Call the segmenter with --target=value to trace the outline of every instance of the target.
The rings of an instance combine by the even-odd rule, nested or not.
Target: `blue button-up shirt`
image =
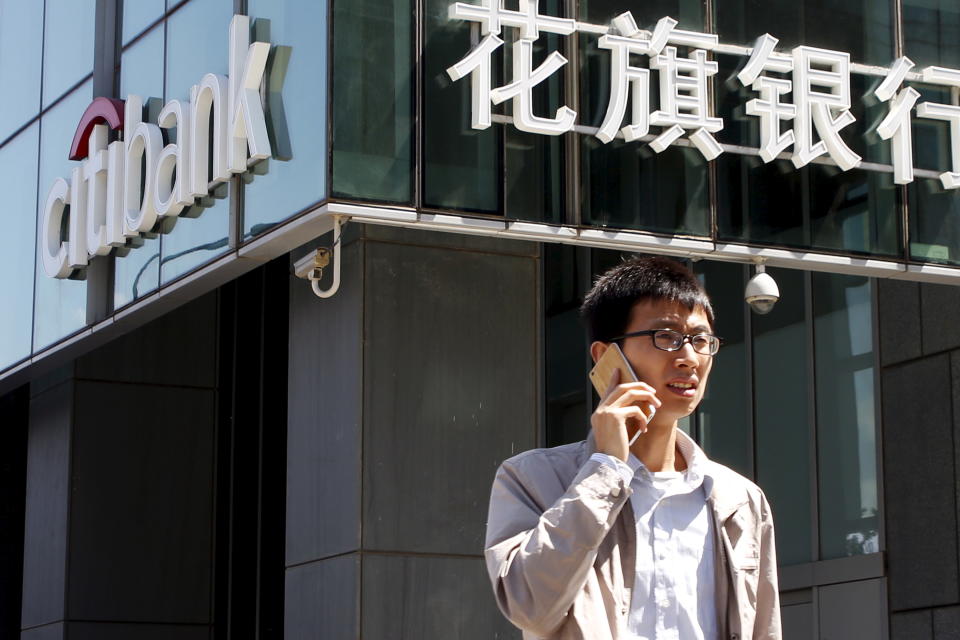
[[[650,472],[632,453],[626,464],[614,457],[598,453],[593,458],[615,467],[629,482],[632,489],[630,501],[636,519],[637,551],[635,580],[627,629],[631,637],[641,639],[714,640],[718,631],[715,592],[713,525],[707,505],[702,469],[704,456],[689,437],[678,430],[677,445],[687,464],[686,472]]]

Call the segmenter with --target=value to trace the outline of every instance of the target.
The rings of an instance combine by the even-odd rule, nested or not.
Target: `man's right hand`
[[[646,432],[647,420],[643,407],[650,405],[659,409],[661,404],[652,386],[643,382],[631,382],[619,384],[620,370],[615,370],[603,399],[591,417],[591,423],[598,452],[614,456],[625,462],[628,460],[630,435],[633,427]]]

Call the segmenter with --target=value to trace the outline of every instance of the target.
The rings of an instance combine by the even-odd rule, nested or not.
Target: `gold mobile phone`
[[[601,399],[604,398],[615,370],[620,370],[619,383],[639,381],[617,343],[613,343],[606,350],[589,373],[589,377]]]
[[[613,343],[607,349],[589,373],[589,377],[601,399],[605,398],[614,370],[620,370],[619,383],[639,381],[626,358],[617,344]],[[656,408],[648,403],[643,403],[642,409],[648,421],[653,418]],[[630,446],[642,432],[638,429],[629,442]]]

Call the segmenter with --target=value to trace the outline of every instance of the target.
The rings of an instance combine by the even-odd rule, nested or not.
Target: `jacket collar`
[[[739,476],[721,465],[710,460],[693,439],[681,430],[677,429],[676,436],[678,448],[688,464],[688,468],[694,468],[704,476],[703,485],[707,500],[712,506],[720,522],[724,522],[744,504],[749,501],[744,482],[734,482],[734,478],[739,480]],[[584,464],[596,450],[595,437],[591,429],[581,451],[581,457],[577,462],[580,467]]]

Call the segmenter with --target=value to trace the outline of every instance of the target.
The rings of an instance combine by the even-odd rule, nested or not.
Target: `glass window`
[[[93,71],[94,52],[96,0],[46,0],[43,61],[43,106],[47,107],[75,84]]]
[[[424,206],[446,209],[462,209],[496,214],[500,211],[502,158],[499,151],[502,133],[509,125],[494,124],[485,130],[471,129],[471,87],[469,77],[452,84],[445,70],[464,57],[473,46],[470,22],[448,19],[449,0],[428,0],[425,14],[426,32],[423,56],[424,64]],[[503,85],[503,67],[494,63],[492,85]]]
[[[155,122],[163,96],[164,26],[159,25],[122,53],[120,75],[120,94],[125,100],[128,95],[140,95],[150,105],[148,121]],[[114,308],[119,308],[156,289],[159,285],[160,238],[156,235],[140,237],[133,246],[117,253],[114,271]]]
[[[767,272],[777,281],[782,298],[768,315],[752,315],[754,359],[753,396],[755,419],[756,480],[768,496],[776,521],[778,563],[786,565],[813,561],[812,538],[811,456],[813,437],[812,417],[809,412],[810,396],[810,372],[807,367],[808,351],[804,275],[802,271],[771,269]],[[737,296],[742,301],[742,289]]]
[[[57,177],[69,180],[72,169],[80,163],[68,160],[69,149],[79,120],[92,100],[92,81],[88,81],[47,112],[40,120],[40,145],[39,178],[37,211],[45,204],[47,193]],[[34,330],[33,339],[34,349],[38,350],[82,328],[86,323],[86,283],[82,280],[58,279],[47,277],[37,253],[35,284]],[[38,225],[41,219],[38,214],[34,220]]]
[[[725,153],[717,159],[717,189],[718,235],[723,240],[802,247],[875,255],[897,256],[901,251],[899,212],[900,192],[893,183],[892,174],[860,169],[841,171],[835,166],[812,163],[798,170],[788,158],[764,164],[759,157]],[[731,78],[730,82],[716,82],[717,114],[724,118],[724,128],[716,135],[721,142],[755,148],[760,144],[759,117],[744,115],[744,104],[758,96],[757,92],[733,79],[743,59],[735,56],[719,56],[720,78]],[[851,112],[857,120],[841,131],[841,136],[850,148],[868,162],[890,164],[890,143],[879,139],[870,129],[886,114],[887,105],[866,99],[875,83],[873,78],[851,74]],[[789,79],[789,74],[769,74]]]
[[[43,35],[43,6],[41,2],[24,2],[20,0],[0,0],[0,87],[4,87],[3,98],[0,102],[0,143],[39,112],[40,102],[41,58]]]
[[[917,261],[960,264],[960,224],[957,217],[960,212],[960,191],[945,189],[939,179],[917,178],[907,188],[909,209],[910,257]],[[914,116],[912,123],[914,158],[916,168],[944,171],[952,167],[950,126],[948,122]],[[949,89],[914,84],[914,88],[922,93],[918,103],[927,102],[954,104]]]
[[[751,412],[748,341],[745,337],[745,315],[747,308],[743,302],[744,274],[746,268],[742,264],[707,261],[698,261],[694,267],[710,297],[715,316],[715,334],[723,338],[723,346],[715,356],[707,391],[696,415],[699,427],[700,443],[711,458],[729,466],[747,477],[753,477],[752,428],[749,417]]]
[[[931,65],[960,68],[960,47],[955,46],[960,39],[960,6],[952,0],[902,0],[902,27],[904,43],[904,53],[920,67]]]
[[[820,544],[820,558],[827,559],[879,551],[879,530],[873,352],[871,287],[868,278],[814,273],[812,279],[816,375],[816,393]]]
[[[341,0],[334,3],[333,87],[333,193],[340,196],[405,203],[412,202],[413,168],[413,9],[409,0],[386,3],[376,0]]]
[[[125,0],[123,4],[122,27],[122,42],[124,46],[131,40],[138,35],[151,24],[163,16],[165,9],[164,0]]]
[[[4,193],[4,231],[0,236],[0,272],[4,273],[0,281],[0,298],[8,311],[0,315],[0,332],[4,337],[0,342],[0,370],[30,355],[31,345],[34,273],[33,268],[36,242],[35,231],[35,218],[37,191],[37,163],[39,146],[39,125],[35,123],[0,148],[0,193]]]
[[[894,57],[891,2],[836,3],[829,0],[805,0],[801,3],[790,0],[769,0],[762,2],[751,0],[717,0],[713,3],[716,29],[722,43],[750,45],[761,35],[768,33],[779,39],[778,49],[786,51],[801,45],[848,52],[854,62],[887,66]]]
[[[697,150],[674,145],[658,155],[646,143],[636,142],[627,143],[618,138],[604,145],[595,135],[580,136],[581,203],[583,224],[620,227],[690,235],[710,235],[709,210],[708,163]],[[702,31],[704,26],[703,5],[700,1],[674,0],[635,4],[614,0],[592,0],[580,3],[580,19],[595,24],[608,24],[611,18],[629,9],[640,27],[652,27],[663,15],[677,19],[681,28]],[[580,99],[578,124],[599,128],[605,115],[610,95],[610,53],[599,48],[596,34],[580,35]],[[658,84],[651,83],[651,105],[658,104]],[[648,60],[642,57],[631,64],[648,67]]]
[[[311,2],[251,0],[248,13],[256,19],[255,38],[274,44],[268,63],[266,89],[266,113],[273,157],[258,164],[253,174],[247,175],[244,202],[244,236],[256,235],[276,223],[325,198],[327,178],[327,2]]]
[[[218,0],[192,0],[168,18],[167,31],[165,99],[189,100],[191,86],[199,82],[206,73],[227,74],[229,26],[232,15],[232,4]],[[161,282],[165,283],[228,251],[229,183],[221,183],[208,198],[204,198],[175,218],[165,220],[161,238]]]

